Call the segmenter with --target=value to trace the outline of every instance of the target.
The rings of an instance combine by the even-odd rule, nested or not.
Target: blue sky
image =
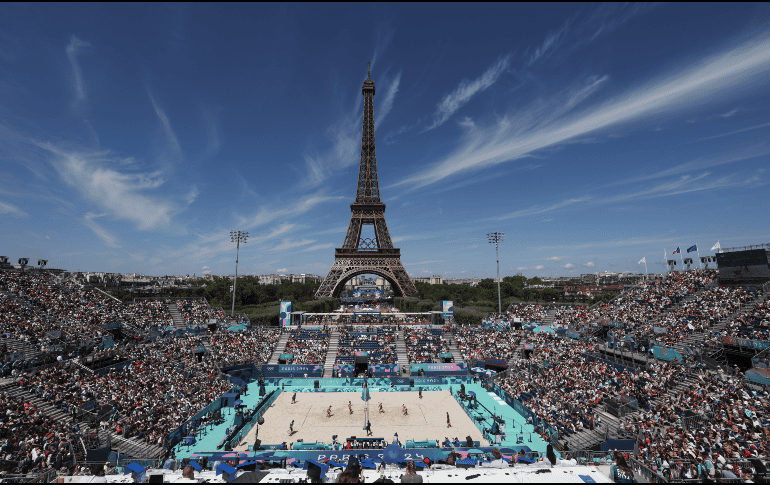
[[[663,272],[663,251],[697,244],[704,256],[718,239],[723,247],[770,242],[768,174],[770,127],[770,11],[766,4],[590,5],[445,4],[411,5],[2,4],[0,32],[0,255],[49,259],[49,266],[86,271],[139,272],[149,274],[233,274],[235,253],[229,230],[249,230],[252,239],[241,249],[239,273],[327,273],[348,225],[358,169],[362,112],[361,86],[370,60],[377,91],[374,100],[379,177],[389,230],[412,276],[491,277],[495,269],[494,247],[486,242],[487,231],[506,232],[500,252],[502,274],[566,275],[600,271],[644,271],[637,261],[646,256],[650,272]]]

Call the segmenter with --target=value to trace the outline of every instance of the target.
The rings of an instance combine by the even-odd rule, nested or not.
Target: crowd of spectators
[[[553,307],[537,304],[517,304],[512,303],[506,310],[505,315],[511,322],[513,318],[520,319],[525,322],[542,322],[547,315],[548,311]]]
[[[291,331],[289,339],[285,347],[283,352],[289,354],[293,354],[292,364],[324,364],[329,342],[329,334],[325,331],[313,331],[298,329]]]
[[[280,337],[280,329],[259,326],[254,329],[240,332],[228,332],[215,334],[210,337],[210,354],[206,357],[212,359],[221,367],[236,365],[250,362],[256,364],[264,364],[268,362]]]
[[[719,334],[723,335],[753,340],[764,341],[770,341],[770,311],[768,308],[768,304],[763,293],[759,293],[760,298],[758,300],[747,313],[739,315],[730,322]]]
[[[668,274],[664,280],[656,277],[654,281],[644,282],[640,286],[626,288],[619,296],[610,302],[603,303],[592,309],[565,307],[557,310],[554,322],[556,324],[579,329],[596,323],[600,324],[606,322],[621,322],[625,327],[650,326],[669,311],[672,306],[681,301],[688,295],[706,287],[716,278],[717,274],[713,269],[704,271],[693,271]]]
[[[20,385],[59,408],[68,409],[72,406],[79,406],[88,401],[95,400],[98,407],[111,406],[114,411],[102,426],[125,437],[135,437],[149,444],[162,446],[168,434],[231,387],[227,381],[219,376],[213,364],[206,361],[198,362],[194,352],[198,344],[192,339],[186,338],[176,339],[157,339],[153,344],[126,349],[122,368],[115,366],[105,373],[92,373],[79,366],[66,363],[38,370],[20,380]]]
[[[695,383],[679,395],[670,395],[632,422],[623,423],[628,430],[639,433],[638,459],[646,465],[669,479],[739,478],[751,481],[753,464],[748,460],[755,459],[767,460],[770,456],[770,403],[767,391],[757,391],[747,387],[743,381],[721,374],[716,375],[702,372],[694,375]]]
[[[583,352],[594,349],[595,344],[564,339],[550,334],[532,334],[528,341],[530,345],[529,358],[515,362],[508,373],[499,382],[500,386],[513,397],[520,400],[534,412],[545,424],[554,428],[562,435],[568,436],[583,429],[590,424],[596,408],[609,398],[625,403],[633,403],[643,409],[648,409],[653,399],[665,395],[681,377],[684,367],[670,363],[652,364],[648,369],[632,372],[628,369],[621,371],[611,364],[585,356]]]
[[[175,302],[181,313],[186,325],[191,326],[206,325],[210,319],[219,320],[223,320],[225,317],[224,311],[212,309],[204,300],[185,299],[187,300],[176,300]]]
[[[424,328],[407,328],[404,329],[404,337],[407,350],[407,356],[410,363],[434,363],[441,362],[440,354],[450,352],[447,343],[442,339],[443,330],[439,329],[436,330]]]
[[[341,328],[340,332],[339,345],[337,353],[337,363],[349,362],[354,361],[355,352],[368,352],[368,364],[391,364],[395,363],[397,359],[395,342],[397,337],[394,331],[381,328],[364,332],[365,331],[357,331],[349,332],[346,328]]]
[[[507,329],[501,330],[495,329],[469,328],[465,327],[455,332],[454,336],[464,361],[484,360],[488,358],[501,359],[507,361],[513,357],[516,348],[522,340],[521,333],[512,329]]]
[[[74,450],[71,444],[76,437],[78,431],[71,425],[66,425],[50,417],[46,416],[30,401],[17,397],[11,397],[7,392],[0,395],[0,454],[0,471],[24,475],[71,467],[74,463]]]

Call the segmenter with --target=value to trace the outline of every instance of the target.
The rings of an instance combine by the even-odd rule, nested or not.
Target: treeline
[[[498,298],[497,285],[492,278],[481,280],[477,286],[473,287],[468,285],[452,284],[433,285],[425,283],[416,283],[418,300],[429,300],[437,303],[443,300],[453,300],[456,307],[471,306],[477,302],[494,302],[496,308]],[[554,288],[535,288],[534,285],[541,285],[542,281],[537,277],[529,279],[521,276],[508,276],[503,278],[500,284],[500,294],[503,301],[518,300],[522,301],[563,302],[563,294],[561,290]],[[583,302],[589,305],[602,300],[608,300],[614,298],[614,293],[608,293],[592,298],[578,298],[577,302]]]
[[[238,277],[235,304],[235,313],[245,313],[254,324],[278,325],[279,302],[285,300],[293,302],[293,310],[315,313],[329,313],[340,307],[340,299],[314,300],[319,283],[293,283],[285,280],[279,284],[260,284],[258,277],[251,276]],[[396,298],[393,304],[403,312],[418,312],[441,311],[441,300],[453,300],[455,310],[455,319],[458,323],[479,324],[485,313],[497,311],[497,284],[491,279],[484,279],[476,286],[453,284],[432,285],[425,283],[415,283],[418,293],[411,298]],[[222,307],[228,314],[232,304],[231,278],[214,276],[213,281],[198,280],[192,283],[198,286],[191,289],[169,288],[160,293],[148,291],[132,293],[124,289],[113,290],[109,293],[124,302],[130,302],[136,297],[179,298],[204,297],[212,307]],[[552,288],[535,288],[527,285],[538,285],[543,283],[538,277],[529,279],[519,276],[504,277],[500,285],[503,310],[512,301],[541,301],[545,303],[562,302],[563,295],[559,290]],[[576,300],[589,305],[601,300],[607,301],[615,297],[612,292],[591,299],[587,298]]]
[[[237,287],[235,303],[237,307],[274,303],[283,300],[298,302],[312,301],[318,287],[318,283],[293,283],[285,280],[279,284],[260,284],[257,276],[239,276],[237,280]],[[145,293],[139,292],[132,293],[123,289],[112,290],[110,294],[124,301],[130,301],[135,297],[151,296],[181,298],[188,297],[205,297],[212,306],[230,307],[232,303],[232,295],[231,290],[232,282],[231,278],[215,276],[213,281],[198,280],[193,282],[199,288],[189,289],[171,288],[160,293],[156,293],[149,291]]]

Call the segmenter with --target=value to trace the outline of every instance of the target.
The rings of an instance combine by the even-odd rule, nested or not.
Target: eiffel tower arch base
[[[390,284],[395,296],[400,297],[409,296],[417,292],[414,284],[399,259],[394,261],[373,260],[367,258],[367,260],[353,259],[337,259],[316,293],[317,298],[336,298],[340,296],[345,285],[350,279],[363,274],[374,274],[383,278]]]

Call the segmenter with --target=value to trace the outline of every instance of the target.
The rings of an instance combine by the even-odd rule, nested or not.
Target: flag
[[[698,251],[697,250],[697,245],[693,245],[687,249],[687,253],[694,252]]]
[[[680,249],[678,246],[677,248],[672,254],[682,253],[680,251]]]
[[[646,257],[644,257],[637,263],[640,264],[646,263]]]
[[[719,241],[710,249],[713,250],[721,250],[720,242]]]

